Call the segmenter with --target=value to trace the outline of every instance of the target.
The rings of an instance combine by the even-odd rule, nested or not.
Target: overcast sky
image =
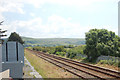
[[[3,30],[8,30],[7,34],[10,35],[11,32],[16,32],[20,34],[20,36],[23,36],[37,38],[84,38],[85,36],[85,32],[87,32],[91,29],[95,28],[102,29],[102,28],[110,30],[118,34],[118,1],[120,0],[0,0],[0,21],[5,21],[2,26],[0,26]]]

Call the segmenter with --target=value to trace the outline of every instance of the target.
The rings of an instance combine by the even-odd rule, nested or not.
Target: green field
[[[25,47],[32,46],[54,46],[67,45],[77,45],[75,46],[80,45],[84,45],[85,43],[85,39],[81,38],[34,38],[22,37],[23,41],[25,41]]]

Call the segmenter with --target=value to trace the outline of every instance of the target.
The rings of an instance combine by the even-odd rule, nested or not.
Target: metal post
[[[120,0],[118,3],[118,35],[120,38]],[[119,58],[118,56],[118,61],[120,61]]]

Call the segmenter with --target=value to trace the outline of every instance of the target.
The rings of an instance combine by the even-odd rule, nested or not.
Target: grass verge
[[[26,50],[25,51],[25,56],[31,64],[40,75],[44,78],[76,78],[78,77],[74,75],[56,66],[38,57],[31,53],[33,52]]]

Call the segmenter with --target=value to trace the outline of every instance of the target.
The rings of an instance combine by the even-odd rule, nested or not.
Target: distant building
[[[10,77],[15,78],[22,78],[23,77],[23,73],[24,59],[24,48],[22,44],[18,42],[12,41],[8,41],[10,42],[3,43],[2,48],[2,71],[8,70],[9,68],[10,72],[9,76],[10,74]]]

